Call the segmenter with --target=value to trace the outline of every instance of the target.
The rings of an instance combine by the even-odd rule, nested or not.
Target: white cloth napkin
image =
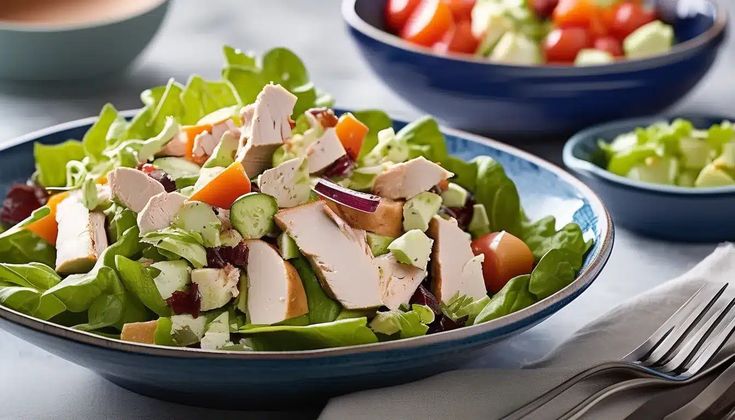
[[[412,419],[488,419],[502,416],[531,400],[586,367],[608,360],[620,359],[639,344],[661,325],[681,304],[706,282],[721,283],[735,280],[735,245],[723,244],[704,260],[687,273],[622,304],[579,331],[545,358],[520,370],[477,369],[452,371],[408,384],[345,395],[331,400],[320,415],[322,420],[343,419],[384,419],[389,418]],[[663,390],[637,391],[610,399],[588,414],[592,418],[623,418]],[[588,381],[565,392],[558,402],[541,412],[535,412],[533,418],[554,418],[603,386],[623,378],[617,377],[606,377],[598,380]],[[702,384],[696,384],[690,387],[693,393]]]

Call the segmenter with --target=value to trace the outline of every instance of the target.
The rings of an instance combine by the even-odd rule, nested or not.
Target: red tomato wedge
[[[611,33],[621,41],[638,28],[656,19],[654,11],[644,8],[642,5],[632,2],[621,3],[616,9],[610,29]]]
[[[386,24],[389,29],[394,32],[400,32],[406,23],[412,13],[421,2],[421,0],[390,0],[386,3],[385,14]]]
[[[442,39],[454,24],[451,10],[447,4],[440,0],[426,0],[417,7],[411,15],[400,33],[401,37],[413,43],[425,46],[431,46]]]
[[[477,0],[441,0],[448,5],[451,11],[454,18],[455,22],[467,21],[471,21],[471,13],[474,6]]]
[[[496,293],[511,279],[516,276],[530,273],[533,268],[534,258],[530,248],[520,239],[507,232],[503,231],[484,235],[472,241],[472,250],[475,255],[483,254],[485,258],[483,264],[483,275],[487,291]]]
[[[357,119],[350,113],[346,113],[340,117],[335,128],[336,133],[346,151],[353,161],[356,160],[359,154],[364,140],[368,132],[368,127]]]
[[[544,41],[544,50],[547,61],[551,63],[573,63],[579,51],[592,45],[592,40],[587,30],[583,28],[575,27],[570,28],[558,28],[550,32]]]
[[[434,49],[438,52],[442,53],[451,52],[458,53],[473,54],[477,49],[479,45],[479,41],[472,33],[470,21],[460,21],[453,28],[448,31],[443,39],[434,45]]]

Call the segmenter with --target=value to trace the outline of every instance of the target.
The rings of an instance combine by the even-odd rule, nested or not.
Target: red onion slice
[[[356,210],[368,213],[374,213],[377,209],[381,199],[379,196],[360,192],[349,189],[324,179],[319,179],[313,189],[316,193],[325,198]]]

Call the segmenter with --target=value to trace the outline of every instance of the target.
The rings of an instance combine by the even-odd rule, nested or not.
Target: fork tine
[[[682,369],[683,366],[696,355],[699,350],[706,344],[708,339],[720,326],[735,302],[735,298],[731,298],[721,299],[713,305],[714,311],[711,315],[707,313],[708,317],[702,326],[691,331],[693,334],[688,335],[676,350],[674,356],[659,368],[656,369],[662,372],[674,372]]]
[[[705,284],[700,288],[685,302],[654,332],[645,341],[623,358],[623,360],[628,360],[632,361],[641,359],[652,351],[670,334],[674,327],[680,324],[693,311],[702,306],[707,299],[711,299],[711,296],[714,292],[715,287],[710,284]]]
[[[713,293],[709,291],[703,293],[703,299],[694,310],[691,311],[682,322],[674,326],[670,333],[648,354],[642,356],[639,360],[645,365],[653,365],[664,361],[671,353],[681,343],[683,338],[698,324],[703,317],[722,294],[730,283],[726,283]]]
[[[684,367],[686,375],[693,375],[699,372],[718,352],[730,337],[735,329],[735,308],[731,305],[719,325],[697,352],[687,362]]]

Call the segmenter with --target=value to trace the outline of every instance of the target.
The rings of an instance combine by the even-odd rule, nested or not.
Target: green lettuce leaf
[[[441,304],[441,309],[443,314],[455,322],[465,318],[465,325],[471,325],[482,310],[486,307],[490,300],[490,296],[484,296],[478,299],[474,299],[469,296],[460,296],[458,293],[445,304]]]
[[[531,275],[521,275],[510,280],[499,292],[494,295],[478,315],[475,319],[473,324],[478,324],[507,315],[529,306],[536,302],[536,297],[528,291]]]
[[[547,253],[553,249],[565,249],[573,253],[583,256],[589,248],[590,243],[585,242],[581,228],[576,223],[569,223],[557,232],[555,227],[556,221],[553,216],[548,216],[533,222],[524,222],[522,235],[520,236],[530,248],[537,262]]]
[[[131,292],[149,309],[159,316],[169,316],[171,311],[158,290],[149,270],[140,263],[127,258],[121,255],[115,257],[116,267],[125,288]]]
[[[43,292],[60,281],[60,277],[54,270],[47,266],[39,263],[19,264],[10,264],[0,263],[0,304],[41,319],[47,320],[65,311],[66,307],[63,303],[53,296],[44,296]]]
[[[378,132],[387,128],[392,127],[392,120],[385,112],[378,110],[364,110],[353,112],[353,114],[357,119],[368,127],[368,132],[359,152],[358,159],[360,159],[377,145],[378,141]]]
[[[192,75],[181,93],[180,97],[183,107],[183,111],[180,121],[182,124],[191,125],[195,124],[200,119],[210,113],[223,108],[239,104],[239,98],[232,84],[228,80],[210,81],[204,80],[201,76]]]
[[[53,145],[47,145],[40,143],[34,143],[34,156],[36,167],[36,179],[43,187],[61,187],[65,186],[67,181],[66,170],[67,162],[84,159],[85,153],[82,142],[75,140],[69,140],[62,143]]]
[[[51,266],[55,265],[56,253],[55,247],[24,227],[46,216],[51,212],[47,205],[36,210],[26,219],[0,234],[0,260],[7,263],[26,264],[24,263],[36,262]]]
[[[104,160],[107,158],[102,154],[110,145],[114,145],[116,141],[126,127],[126,122],[124,118],[120,116],[114,106],[108,103],[104,105],[98,119],[86,133],[82,140],[85,154],[94,162]]]
[[[434,321],[435,317],[434,312],[427,306],[423,305],[413,304],[410,311],[392,310],[384,312],[378,311],[375,316],[370,322],[369,327],[376,333],[388,336],[398,335],[398,338],[407,338],[425,335],[429,329],[429,325]]]
[[[428,116],[424,116],[408,124],[395,134],[398,139],[407,141],[409,145],[419,147],[422,155],[427,159],[436,162],[442,162],[446,160],[448,155],[445,139],[439,128],[438,124],[434,118]]]
[[[519,195],[514,183],[508,178],[502,166],[495,160],[487,156],[479,156],[472,161],[477,164],[477,176],[475,184],[474,195],[476,203],[484,205],[489,219],[491,231],[507,231],[516,236],[521,236],[521,230],[522,214]]]
[[[307,296],[309,323],[314,324],[324,323],[334,321],[338,316],[342,308],[340,304],[334,300],[330,298],[322,288],[317,278],[310,265],[303,256],[291,260],[302,281]]]
[[[250,339],[254,350],[275,351],[304,350],[374,343],[378,341],[377,337],[367,325],[367,318],[353,318],[303,326],[245,326],[238,331]]]
[[[530,275],[529,291],[539,299],[547,297],[560,290],[569,284],[575,279],[577,271],[581,268],[583,254],[569,250],[568,248],[556,248],[548,251],[540,260]]]
[[[148,233],[141,238],[141,242],[150,244],[157,248],[160,253],[173,259],[183,258],[190,262],[196,268],[201,268],[207,265],[206,250],[203,245],[203,240],[200,234],[195,232],[189,232],[181,229],[168,227],[162,230]]]

